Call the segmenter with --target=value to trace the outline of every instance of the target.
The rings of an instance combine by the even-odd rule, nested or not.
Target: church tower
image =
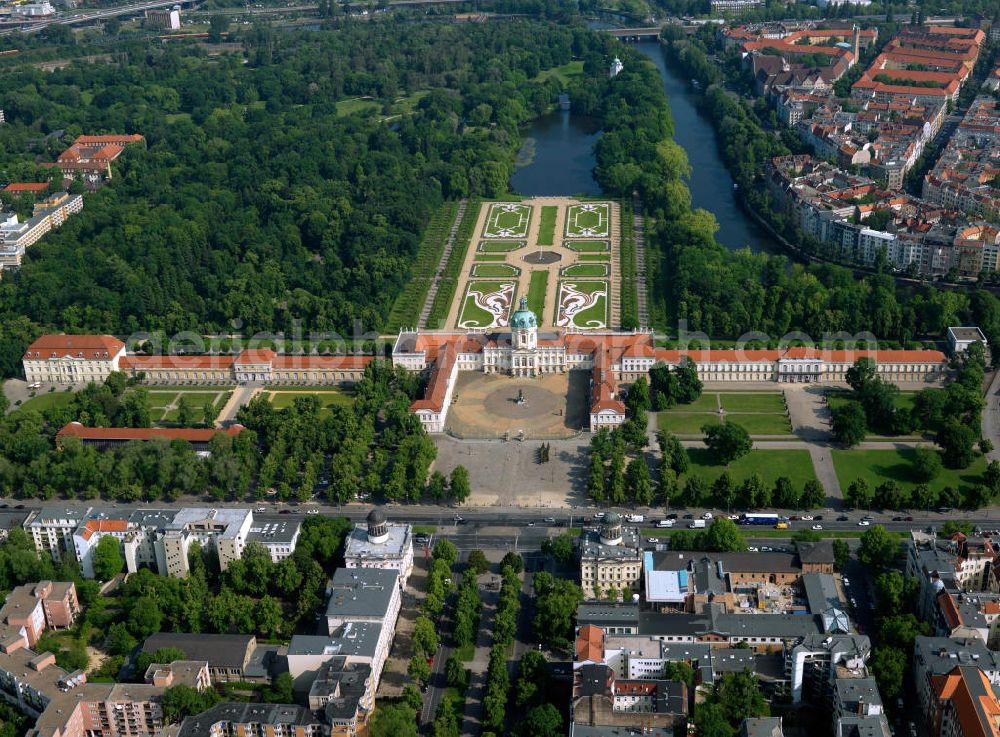
[[[519,308],[513,314],[510,320],[510,326],[512,330],[512,346],[515,351],[532,350],[537,349],[537,320],[535,314],[528,308],[526,296],[521,296],[519,303]]]

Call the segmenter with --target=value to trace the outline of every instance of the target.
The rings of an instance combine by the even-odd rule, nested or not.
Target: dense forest
[[[114,183],[86,199],[85,211],[29,250],[23,269],[0,282],[0,351],[3,373],[10,374],[27,338],[44,328],[127,333],[140,329],[229,331],[234,323],[244,332],[289,330],[297,320],[308,330],[347,332],[359,320],[364,330],[380,330],[393,299],[405,282],[426,222],[444,199],[505,194],[518,141],[518,125],[550,108],[560,87],[557,78],[535,79],[541,71],[582,57],[593,70],[607,68],[602,50],[614,41],[583,29],[526,21],[483,24],[415,24],[389,18],[375,22],[345,22],[337,32],[281,33],[258,27],[244,33],[246,62],[237,54],[208,59],[198,47],[125,47],[112,64],[78,64],[50,73],[22,65],[2,74],[2,103],[9,125],[0,126],[0,179],[45,179],[39,163],[50,160],[79,133],[140,132],[148,147],[131,149],[116,163]],[[375,109],[346,116],[337,100],[372,97]],[[386,117],[379,111],[403,100],[413,112]]]

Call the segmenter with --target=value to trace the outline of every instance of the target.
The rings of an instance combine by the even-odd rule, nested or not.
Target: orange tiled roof
[[[125,532],[129,529],[127,520],[116,520],[106,519],[104,520],[88,520],[81,535],[85,540],[89,540],[95,533],[102,532]]]
[[[977,666],[957,666],[945,675],[932,677],[932,685],[940,702],[950,702],[959,725],[957,732],[967,737],[1000,737],[1000,704],[985,674]]]
[[[235,436],[244,430],[244,426],[236,424],[224,429],[207,428],[203,429],[173,428],[97,428],[87,427],[77,422],[71,422],[60,429],[56,435],[57,439],[67,436],[96,441],[105,440],[118,440],[122,441],[137,440],[148,440],[159,438],[168,440],[183,439],[192,442],[207,442],[218,433]]]
[[[47,190],[50,184],[46,183],[29,183],[20,182],[8,184],[3,191],[10,192],[42,192]]]
[[[600,628],[590,624],[582,626],[577,635],[575,647],[576,661],[584,661],[603,662],[604,656],[605,632]]]
[[[948,591],[943,591],[937,595],[938,601],[943,616],[948,627],[953,630],[961,625],[963,622],[953,597]]]
[[[25,353],[24,358],[29,359],[44,359],[71,356],[91,360],[99,360],[108,359],[124,348],[124,343],[113,336],[105,335],[85,335],[51,334],[40,337],[29,346]]]

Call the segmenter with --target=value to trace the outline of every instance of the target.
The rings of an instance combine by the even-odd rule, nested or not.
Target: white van
[[[699,520],[693,520],[689,525],[689,529],[696,529],[705,528],[706,524],[705,520]]]
[[[640,523],[644,522],[644,515],[638,514],[630,514],[625,516],[626,521],[630,523]]]
[[[660,520],[655,527],[660,528],[671,528],[674,524],[674,520],[668,519]]]

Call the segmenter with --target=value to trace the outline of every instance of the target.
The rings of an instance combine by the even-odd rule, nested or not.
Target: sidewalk
[[[483,699],[485,694],[486,676],[490,652],[493,642],[493,629],[499,593],[480,589],[480,597],[483,604],[473,660],[466,664],[470,672],[469,686],[465,696],[465,709],[460,732],[463,736],[474,737],[480,734],[483,711]]]

